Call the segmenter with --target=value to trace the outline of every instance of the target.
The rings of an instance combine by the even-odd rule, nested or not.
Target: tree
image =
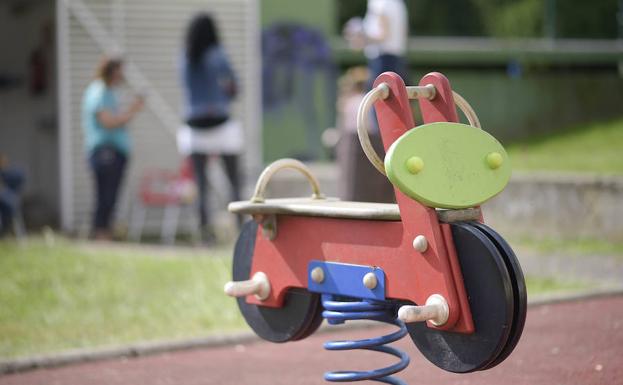
[[[546,24],[551,25],[553,36],[561,38],[590,38],[613,39],[617,37],[618,25],[616,16],[618,8],[618,0],[599,0],[595,1],[575,0],[405,0],[409,13],[410,34],[416,36],[476,36],[511,37],[542,37],[546,35]],[[337,0],[339,30],[350,17],[365,15],[367,0]]]

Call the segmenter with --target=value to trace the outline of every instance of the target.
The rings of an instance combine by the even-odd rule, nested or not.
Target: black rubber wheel
[[[472,224],[464,223],[453,223],[451,228],[475,327],[475,332],[471,334],[448,332],[430,328],[423,322],[407,324],[409,334],[419,350],[430,362],[447,371],[458,373],[466,373],[483,369],[494,362],[507,345],[509,338],[515,310],[512,281],[504,259],[493,242]]]
[[[273,308],[255,305],[247,303],[244,297],[236,298],[239,308],[248,325],[254,330],[257,335],[266,340],[273,342],[286,342],[301,339],[307,336],[317,329],[323,319],[318,320],[318,315],[321,311],[320,296],[303,289],[294,289],[287,292],[282,308]],[[241,233],[235,245],[233,263],[233,281],[249,280],[258,225],[255,221],[249,221],[242,226]]]
[[[525,323],[527,311],[527,294],[524,276],[519,262],[510,245],[496,232],[485,224],[475,222],[471,224],[483,233],[495,244],[505,261],[513,285],[514,309],[514,316],[509,338],[506,345],[500,354],[493,362],[483,369],[489,369],[497,365],[505,360],[515,348],[522,334]]]
[[[295,336],[291,341],[296,341],[304,339],[308,337],[318,330],[322,323],[324,319],[322,313],[324,309],[322,305],[322,301],[319,299],[317,308],[312,320],[308,327],[304,330],[302,330],[300,334]]]

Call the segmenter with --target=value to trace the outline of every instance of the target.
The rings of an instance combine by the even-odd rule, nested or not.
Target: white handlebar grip
[[[244,281],[231,281],[226,283],[224,287],[225,294],[234,297],[242,297],[250,295],[256,295],[257,299],[264,300],[270,295],[270,284],[267,275],[262,272],[258,272],[253,275],[252,279]]]
[[[438,294],[432,294],[427,300],[425,306],[416,306],[406,305],[401,307],[398,312],[398,318],[404,322],[408,323],[413,322],[422,322],[429,321],[436,326],[442,326],[447,322],[449,315],[449,310],[447,302],[444,297]]]

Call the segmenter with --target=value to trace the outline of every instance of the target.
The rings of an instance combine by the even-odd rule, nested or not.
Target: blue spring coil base
[[[399,327],[398,331],[384,336],[362,340],[348,341],[329,341],[324,344],[324,348],[328,350],[349,350],[360,349],[376,351],[392,355],[400,359],[398,363],[384,368],[367,371],[340,371],[326,372],[324,376],[326,381],[337,382],[344,382],[368,380],[397,385],[407,385],[404,381],[390,376],[408,367],[410,360],[406,353],[386,345],[402,338],[408,334],[405,323],[395,318],[395,305],[386,301],[363,300],[350,302],[336,300],[330,295],[322,295],[324,309],[323,316],[331,324],[339,324],[349,320],[372,320],[392,324]]]

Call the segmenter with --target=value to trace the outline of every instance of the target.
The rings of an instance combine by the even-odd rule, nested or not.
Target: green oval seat
[[[478,128],[460,123],[438,122],[422,125],[411,129],[392,144],[385,157],[385,169],[389,180],[405,194],[427,206],[439,208],[460,209],[479,205],[502,191],[510,179],[511,167],[508,156],[502,145],[490,134]]]

